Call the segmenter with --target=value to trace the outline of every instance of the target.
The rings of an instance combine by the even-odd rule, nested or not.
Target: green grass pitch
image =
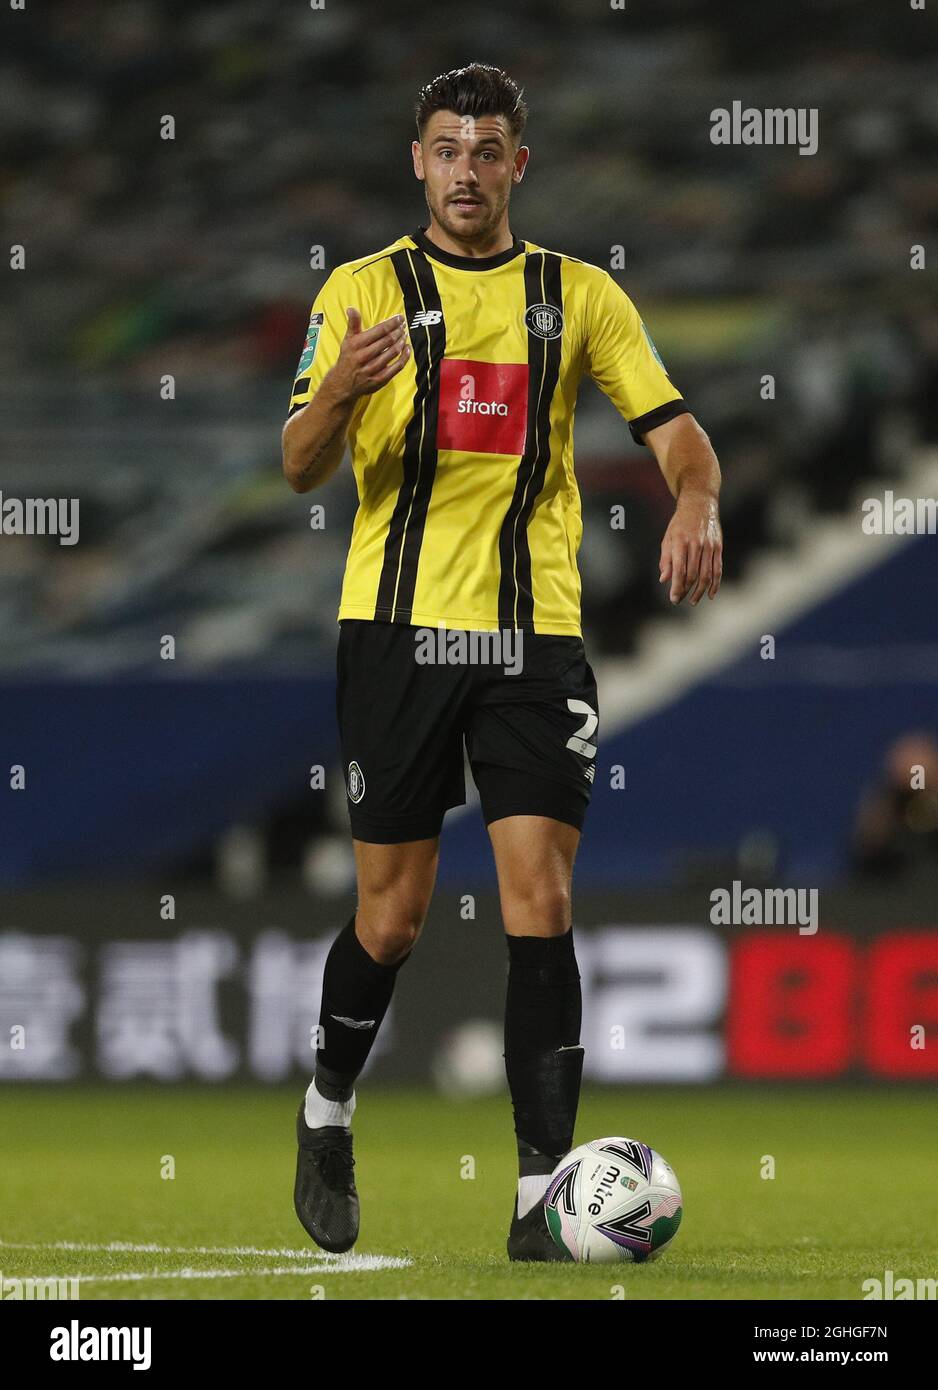
[[[293,1214],[294,1121],[301,1088],[8,1087],[0,1092],[0,1269],[4,1279],[80,1275],[80,1298],[263,1299],[860,1299],[865,1277],[934,1277],[938,1268],[938,1193],[933,1162],[938,1145],[938,1111],[931,1090],[836,1088],[642,1088],[583,1093],[576,1141],[617,1133],[643,1139],[665,1155],[681,1179],[685,1202],[683,1228],[659,1261],[643,1266],[510,1266],[504,1250],[516,1181],[508,1097],[454,1103],[429,1093],[361,1085],[354,1129],[363,1230],[353,1258],[326,1256],[311,1244]],[[775,1178],[760,1177],[764,1155],[775,1160]],[[166,1155],[174,1161],[175,1177],[165,1179]]]

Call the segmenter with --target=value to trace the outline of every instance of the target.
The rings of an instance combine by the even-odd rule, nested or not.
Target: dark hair
[[[420,90],[415,107],[418,134],[422,135],[425,125],[433,113],[440,110],[449,110],[464,116],[501,115],[505,117],[516,140],[520,140],[528,115],[522,89],[501,69],[489,64],[473,63],[437,76]]]

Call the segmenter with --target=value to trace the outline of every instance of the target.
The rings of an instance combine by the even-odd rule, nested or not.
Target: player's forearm
[[[283,473],[292,489],[299,493],[307,492],[327,481],[337,471],[343,456],[348,430],[356,401],[339,393],[326,375],[318,392],[306,406],[288,419],[283,428],[282,439]]]
[[[719,465],[706,434],[688,413],[646,432],[645,439],[654,452],[662,473],[676,501],[675,510],[662,542],[659,579],[663,583],[670,583],[670,602],[679,603],[689,594],[692,607],[707,593],[712,600],[719,590],[722,574],[722,533],[719,520],[718,499],[721,479]]]
[[[721,486],[721,474],[719,464],[706,433],[691,415],[683,415],[672,422],[675,427],[655,450],[661,471],[672,494],[677,501],[704,500],[716,506]]]

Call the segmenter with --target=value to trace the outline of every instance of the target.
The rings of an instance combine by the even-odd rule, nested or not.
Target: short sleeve
[[[671,380],[634,304],[611,276],[603,272],[602,289],[591,300],[585,362],[588,372],[626,420],[635,441],[642,445],[644,433],[689,410]]]
[[[335,365],[348,325],[346,308],[359,306],[359,297],[355,297],[356,287],[345,267],[339,266],[331,273],[320,289],[312,306],[307,335],[294,377],[289,411],[291,415],[308,403],[318,389],[326,373]]]

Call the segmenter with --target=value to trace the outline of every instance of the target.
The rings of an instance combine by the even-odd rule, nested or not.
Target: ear
[[[526,146],[520,146],[514,158],[514,166],[512,179],[513,183],[520,183],[522,179],[530,154],[530,149]]]
[[[421,143],[417,140],[412,141],[412,153],[415,176],[419,180],[423,181],[425,176],[424,172],[422,150]]]

